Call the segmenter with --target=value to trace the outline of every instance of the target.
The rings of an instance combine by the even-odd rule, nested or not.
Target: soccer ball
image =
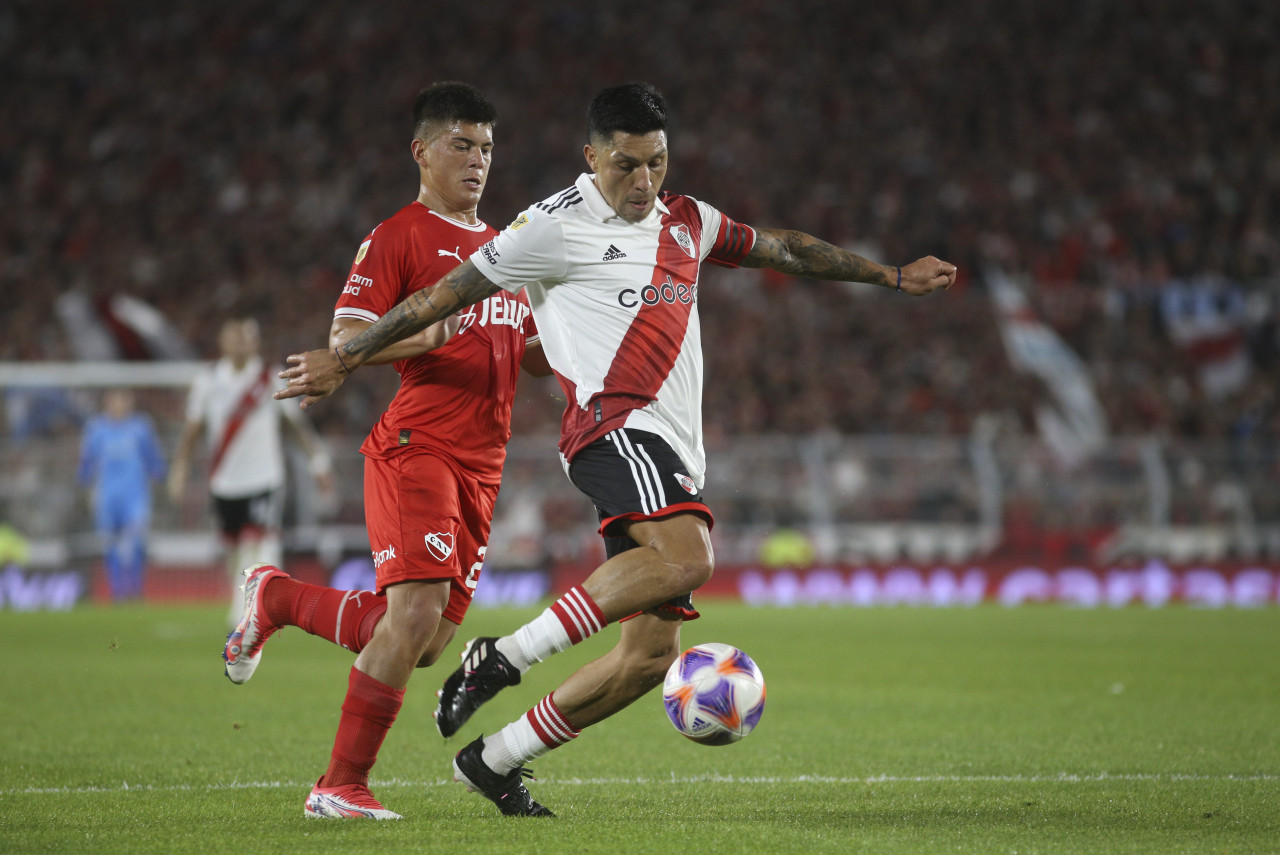
[[[766,690],[762,672],[749,656],[735,647],[720,643],[705,643],[689,648],[672,663],[666,675],[663,688],[663,700],[668,717],[676,730],[693,741],[707,745],[726,745],[740,740],[755,728],[764,709]]]

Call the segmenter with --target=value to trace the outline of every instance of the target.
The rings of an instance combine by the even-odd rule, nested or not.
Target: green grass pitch
[[[762,666],[768,685],[768,706],[757,731],[738,745],[711,749],[680,738],[666,721],[657,691],[535,764],[534,796],[558,813],[556,820],[509,818],[450,780],[450,758],[475,733],[494,731],[537,701],[573,668],[611,645],[616,628],[542,665],[490,704],[450,743],[439,738],[430,719],[434,694],[466,637],[509,631],[538,610],[474,611],[442,664],[417,674],[372,776],[375,793],[405,820],[391,823],[304,820],[302,801],[327,762],[352,656],[294,628],[272,639],[252,683],[235,687],[221,675],[221,608],[91,607],[55,614],[0,613],[0,853],[438,853],[1280,852],[1280,610],[998,608],[948,609],[761,609],[703,600],[704,617],[684,627],[684,642],[723,641],[745,648]]]

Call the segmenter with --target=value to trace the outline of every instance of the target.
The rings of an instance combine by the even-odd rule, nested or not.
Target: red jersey
[[[510,432],[511,407],[525,346],[538,338],[525,294],[500,292],[460,312],[461,327],[448,343],[432,352],[393,363],[402,378],[399,391],[360,449],[365,456],[386,458],[408,447],[430,448],[485,482],[499,482]],[[497,233],[483,222],[471,226],[439,214],[415,201],[375,228],[361,244],[334,315],[374,322],[412,293],[434,284]]]

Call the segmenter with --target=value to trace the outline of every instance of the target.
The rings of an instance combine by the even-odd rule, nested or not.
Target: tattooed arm
[[[771,268],[787,274],[821,280],[861,282],[903,291],[914,296],[927,294],[938,288],[948,289],[955,281],[956,267],[929,255],[901,268],[879,264],[802,232],[776,229],[757,229],[754,247],[740,263],[745,267]]]
[[[336,391],[349,373],[372,359],[389,345],[413,335],[459,310],[499,291],[499,287],[486,278],[468,261],[457,267],[434,285],[413,293],[377,321],[336,348],[291,355],[286,359],[290,366],[278,375],[288,381],[287,387],[274,393],[277,399],[305,396],[301,404],[304,409]]]

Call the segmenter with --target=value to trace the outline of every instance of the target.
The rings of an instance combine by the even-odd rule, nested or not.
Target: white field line
[[[1280,774],[1231,774],[1217,775],[1166,773],[1111,774],[1103,772],[1087,774],[1062,773],[1053,775],[925,775],[917,776],[881,775],[862,777],[844,777],[805,775],[785,777],[716,775],[620,778],[614,777],[586,778],[551,778],[537,780],[541,786],[646,786],[715,783],[758,785],[782,785],[811,783],[835,785],[987,783],[1008,783],[1019,784],[1132,782],[1145,783],[1209,781],[1262,782],[1280,781]],[[35,787],[0,789],[0,798],[11,796],[145,792],[201,792],[237,790],[310,789],[313,783],[300,781],[233,781],[191,785],[160,785],[122,782],[116,785],[101,785],[74,787]],[[373,788],[442,786],[453,782],[446,779],[429,780],[377,779],[370,783]]]

